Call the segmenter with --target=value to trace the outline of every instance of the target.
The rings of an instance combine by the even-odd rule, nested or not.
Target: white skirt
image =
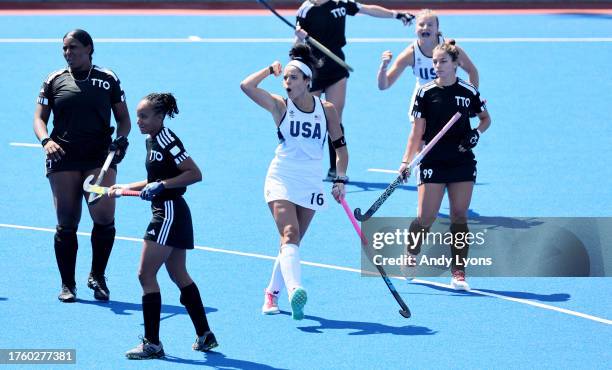
[[[303,207],[315,210],[327,209],[327,201],[323,188],[324,186],[322,178],[322,160],[295,160],[275,157],[271,162],[266,177],[264,189],[264,197],[267,203],[277,200],[286,200]]]

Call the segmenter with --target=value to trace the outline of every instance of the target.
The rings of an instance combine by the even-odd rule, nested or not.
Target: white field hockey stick
[[[404,179],[406,172],[412,171],[414,167],[418,166],[423,158],[452,126],[461,116],[461,113],[457,112],[451,118],[441,130],[435,136],[415,157],[410,163],[404,172],[397,177],[386,189],[382,195],[378,198],[365,214],[362,214],[360,208],[356,208],[354,211],[354,215],[356,219],[363,222],[369,219],[382,205],[386,200],[402,182]]]
[[[108,170],[115,155],[115,151],[110,151],[106,159],[94,184],[94,186],[99,186],[102,182]],[[102,196],[102,194],[98,194],[94,192],[90,192],[87,203],[91,205],[96,203]],[[85,189],[85,184],[91,185],[90,184],[91,179],[89,178],[94,176],[90,175],[85,181],[83,185]]]
[[[93,195],[98,199],[104,195],[107,195],[111,189],[109,187],[105,187],[90,183],[93,179],[94,175],[89,175],[85,180],[83,184],[83,190],[90,193],[90,196]],[[141,191],[123,189],[118,189],[115,193],[119,196],[139,196]]]

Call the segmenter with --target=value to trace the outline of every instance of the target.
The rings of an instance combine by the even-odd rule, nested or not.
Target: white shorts
[[[264,197],[267,203],[277,200],[286,200],[303,207],[315,210],[327,209],[327,200],[323,189],[324,189],[322,170],[322,160],[296,160],[280,159],[275,157],[270,164],[265,182],[264,191]]]

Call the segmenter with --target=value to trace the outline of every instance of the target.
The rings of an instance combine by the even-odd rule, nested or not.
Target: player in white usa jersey
[[[333,197],[339,202],[345,196],[346,171],[348,163],[348,152],[334,105],[321,99],[309,91],[316,62],[308,45],[298,44],[293,47],[290,53],[292,59],[282,71],[280,62],[276,61],[271,65],[252,74],[242,81],[241,88],[252,100],[272,114],[276,125],[280,142],[267,174],[264,195],[277,226],[280,238],[280,251],[274,265],[271,280],[265,292],[262,314],[275,314],[280,312],[278,308],[278,296],[284,285],[287,287],[292,310],[292,317],[298,321],[304,318],[303,308],[308,297],[301,283],[300,259],[298,247],[317,209],[324,207],[325,201],[321,179],[323,150],[327,131],[331,137],[337,156],[336,166],[338,171],[332,190]],[[283,86],[287,93],[288,99],[257,87],[268,75],[278,76],[283,73]]]
[[[424,9],[416,16],[415,31],[417,38],[415,41],[402,51],[389,70],[387,68],[391,61],[393,55],[391,51],[387,50],[382,53],[382,61],[378,73],[378,86],[380,90],[385,90],[392,86],[400,76],[406,67],[411,66],[416,79],[416,82],[409,107],[409,116],[412,123],[413,120],[411,112],[414,104],[416,93],[421,86],[433,80],[437,77],[433,67],[432,58],[433,49],[438,45],[445,42],[439,29],[439,21],[436,13],[428,9]],[[457,48],[460,52],[458,61],[460,66],[469,76],[469,82],[477,88],[479,85],[479,75],[477,69],[463,49]]]

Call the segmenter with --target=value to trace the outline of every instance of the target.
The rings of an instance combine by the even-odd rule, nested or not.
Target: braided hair
[[[170,93],[152,93],[147,95],[144,99],[148,100],[152,104],[155,114],[162,114],[169,117],[169,118],[173,118],[179,112],[176,100],[174,96]]]

